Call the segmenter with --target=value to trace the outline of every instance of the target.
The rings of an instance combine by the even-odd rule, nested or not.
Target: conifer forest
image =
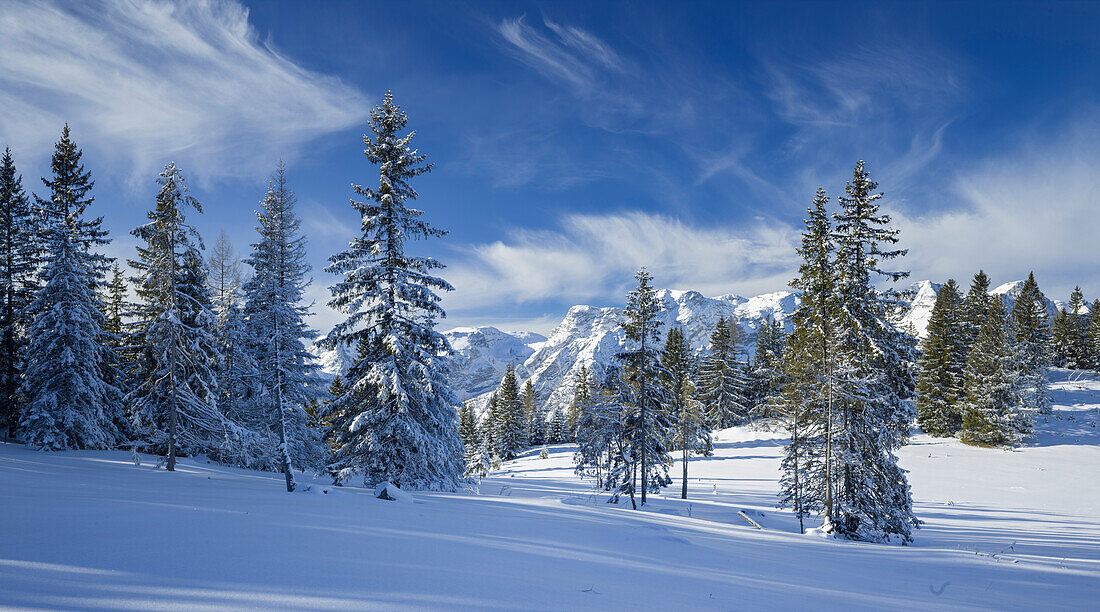
[[[473,4],[98,2],[86,5],[0,0],[0,609],[594,609],[1092,609],[1100,592],[1100,277],[1092,253],[1100,162],[1094,105],[1070,112],[1059,105],[1100,90],[1089,24],[1100,25],[1095,5],[1013,5],[995,18],[1038,58],[1054,52],[1045,33],[1058,31],[1074,61],[1041,74],[1022,61],[1009,67],[960,42],[944,5]],[[791,59],[761,47],[764,24],[850,44]],[[1032,121],[1017,158],[1008,158],[1018,121]],[[1077,118],[1067,137],[1049,138],[1061,112]],[[890,36],[911,20],[930,33]]]

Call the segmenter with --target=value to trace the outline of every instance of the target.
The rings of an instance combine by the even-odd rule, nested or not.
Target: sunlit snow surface
[[[479,492],[462,494],[415,493],[413,505],[375,499],[371,489],[331,487],[321,478],[306,492],[284,493],[280,477],[183,459],[176,474],[154,469],[151,456],[136,468],[126,452],[71,452],[48,454],[0,443],[0,606],[105,609],[580,609],[731,610],[754,609],[1095,609],[1100,590],[1100,382],[1090,375],[1074,382],[1066,371],[1054,372],[1055,415],[1041,418],[1033,442],[1014,451],[980,449],[919,435],[901,453],[923,525],[909,547],[842,542],[799,535],[792,514],[774,509],[782,436],[739,428],[719,432],[715,456],[690,462],[690,500],[679,501],[679,464],[673,467],[676,483],[639,512],[613,506],[572,475],[570,446],[550,447],[550,459],[540,461],[537,448],[481,483]],[[737,515],[742,510],[765,528],[759,532]]]

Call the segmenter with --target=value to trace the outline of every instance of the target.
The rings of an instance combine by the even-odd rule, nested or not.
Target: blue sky
[[[143,2],[62,3],[1,1],[0,6],[0,144],[12,147],[27,187],[36,192],[63,122],[68,121],[97,183],[95,208],[115,237],[111,255],[133,256],[131,228],[141,223],[155,196],[155,175],[171,159],[183,168],[206,212],[193,220],[211,243],[222,228],[242,253],[253,239],[254,211],[277,159],[286,158],[310,244],[318,328],[324,330],[339,316],[323,307],[333,277],[322,270],[327,256],[342,247],[357,228],[349,184],[377,181],[361,152],[367,112],[391,88],[435,169],[416,183],[427,218],[451,232],[444,240],[418,246],[446,263],[455,291],[444,299],[450,315],[442,327],[483,324],[546,332],[573,303],[619,304],[637,266],[649,265],[660,286],[747,295],[784,289],[797,263],[794,251],[804,212],[819,184],[835,197],[860,158],[887,194],[884,207],[897,221],[914,278],[966,279],[982,267],[999,283],[1024,277],[1032,268],[1047,295],[1062,299],[1079,283],[1091,300],[1100,290],[1095,244],[1100,234],[1100,44],[1100,5],[1093,3],[456,3]]]

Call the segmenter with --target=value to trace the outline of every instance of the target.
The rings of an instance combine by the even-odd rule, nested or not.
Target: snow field
[[[743,610],[748,609],[1092,609],[1100,598],[1100,433],[1100,379],[1055,370],[1052,382],[1056,414],[1039,418],[1032,442],[1012,451],[967,447],[955,441],[916,435],[899,456],[909,475],[917,514],[925,523],[908,547],[836,541],[799,533],[794,516],[774,508],[782,434],[734,427],[717,433],[714,457],[693,459],[689,467],[690,500],[679,500],[680,463],[673,464],[674,484],[641,511],[608,505],[605,496],[572,475],[572,446],[551,446],[545,461],[534,448],[465,494],[415,493],[413,505],[376,499],[371,488],[328,486],[327,479],[301,480],[305,492],[286,494],[279,474],[257,473],[184,458],[175,474],[156,469],[153,456],[136,467],[126,451],[39,453],[14,445],[0,445],[0,606],[63,609],[158,609],[173,610],[266,609],[534,609],[538,610],[611,609]],[[765,528],[758,531],[737,514],[741,511]]]

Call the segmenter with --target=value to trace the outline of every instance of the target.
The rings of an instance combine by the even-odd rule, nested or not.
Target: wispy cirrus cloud
[[[168,159],[178,159],[203,180],[265,170],[281,157],[293,158],[301,144],[323,134],[347,128],[364,119],[368,106],[363,94],[336,78],[310,71],[279,52],[270,42],[262,41],[248,21],[248,10],[232,0],[200,0],[184,2],[156,2],[145,0],[107,0],[87,3],[6,1],[0,17],[0,136],[26,157],[46,155],[65,120],[86,140],[95,143],[111,158],[129,165],[131,176],[147,174]]]
[[[1059,134],[1023,137],[1007,151],[962,169],[955,174],[946,193],[953,203],[949,210],[927,212],[912,203],[895,216],[906,246],[911,248],[910,264],[916,275],[942,280],[951,276],[963,282],[981,267],[991,276],[995,284],[1026,278],[1028,271],[1034,271],[1042,289],[1051,297],[1065,299],[1074,285],[1080,284],[1090,299],[1100,298],[1100,268],[1095,264],[1094,243],[1100,232],[1100,218],[1096,213],[1100,204],[1100,144],[1100,113],[1069,120]]]
[[[608,45],[596,36],[578,27],[558,24],[547,19],[543,19],[544,31],[533,27],[522,16],[514,19],[506,19],[497,24],[497,31],[508,44],[507,48],[515,58],[550,78],[578,88],[580,93],[589,94],[595,93],[607,79],[609,74],[624,74],[630,71],[625,60]]]
[[[779,222],[759,220],[742,228],[699,227],[674,218],[634,211],[618,214],[565,216],[558,229],[539,231],[513,229],[504,240],[469,247],[465,259],[450,267],[446,275],[457,290],[445,298],[445,306],[458,311],[480,308],[490,304],[520,304],[550,299],[574,303],[592,300],[611,303],[621,301],[636,269],[647,265],[659,286],[696,290],[714,295],[732,292],[753,293],[769,291],[784,286],[794,265],[797,230]]]

